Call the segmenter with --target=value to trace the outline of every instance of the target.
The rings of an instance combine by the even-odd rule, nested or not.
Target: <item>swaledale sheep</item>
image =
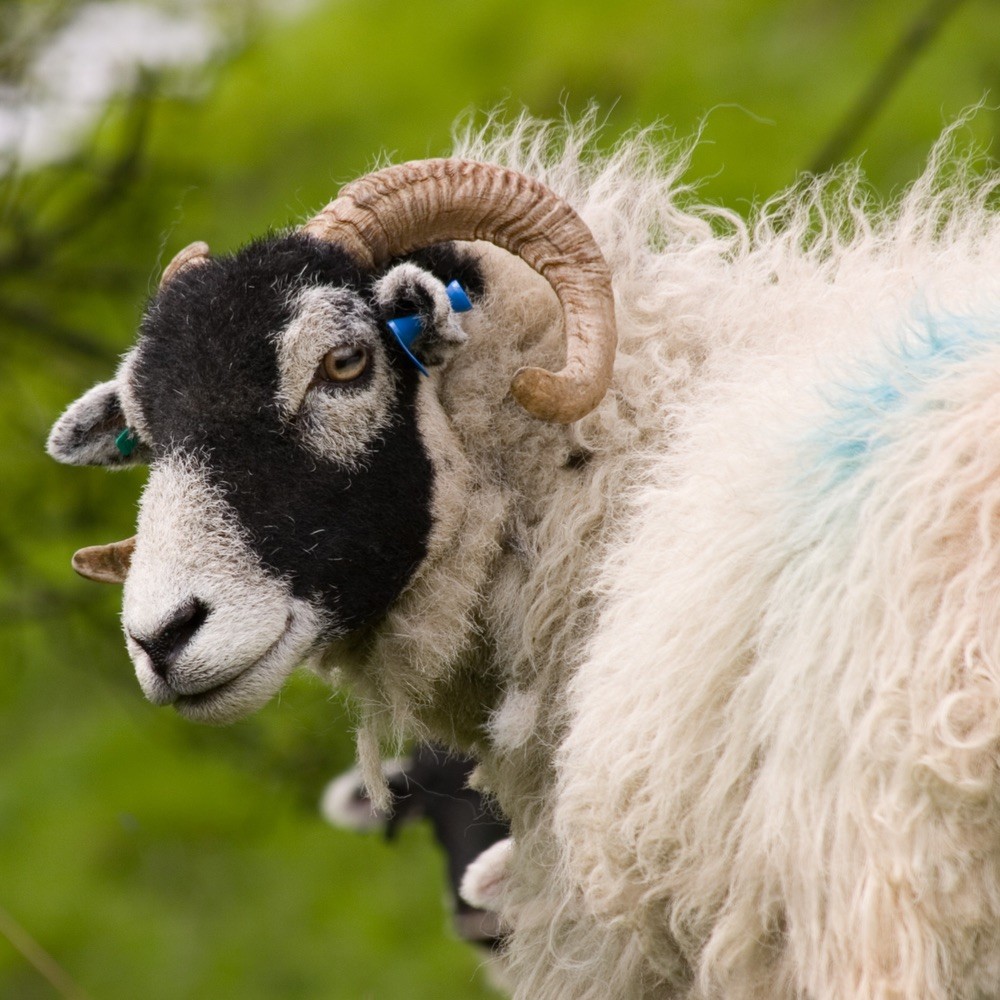
[[[926,175],[891,210],[872,207],[851,175],[806,184],[746,222],[726,212],[687,206],[678,165],[660,169],[653,140],[639,135],[602,160],[573,129],[561,139],[530,121],[501,136],[462,139],[456,156],[511,167],[511,174],[444,160],[405,166],[355,184],[306,227],[216,258],[197,243],[173,262],[115,379],[86,393],[53,428],[49,451],[65,463],[151,464],[124,593],[123,629],[145,695],[196,719],[224,721],[260,707],[299,662],[355,689],[364,714],[358,745],[367,776],[377,783],[379,744],[396,732],[436,739],[480,759],[479,779],[511,820],[514,842],[503,881],[503,916],[511,927],[510,968],[520,998],[974,998],[1000,995],[1000,225],[988,204],[994,183],[969,180],[940,147]],[[85,573],[124,579],[131,542],[78,553]],[[386,322],[417,313],[421,332],[398,343]],[[459,316],[445,291],[455,278],[473,305]]]
[[[423,819],[429,821],[435,840],[445,854],[454,928],[460,938],[492,950],[501,949],[503,936],[493,907],[483,908],[469,904],[459,891],[468,867],[498,842],[507,842],[509,833],[508,825],[494,814],[485,798],[467,783],[476,763],[473,759],[448,754],[437,747],[420,743],[407,757],[383,761],[381,767],[391,802],[386,809],[376,807],[369,796],[365,782],[357,767],[332,779],[324,790],[320,805],[320,813],[334,827],[361,832],[381,831],[387,840],[392,840],[402,825]]]

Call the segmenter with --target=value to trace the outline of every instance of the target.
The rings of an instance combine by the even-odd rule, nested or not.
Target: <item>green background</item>
[[[384,154],[399,159],[445,154],[454,120],[499,107],[504,115],[578,116],[595,100],[606,122],[604,144],[633,125],[662,124],[664,148],[702,133],[687,178],[701,198],[746,212],[806,171],[921,10],[951,15],[896,84],[882,88],[877,115],[847,151],[861,157],[874,189],[888,197],[915,176],[941,127],[986,98],[959,138],[988,151],[1000,124],[1000,4],[991,0],[924,6],[900,0],[674,0],[670,2],[518,0],[454,3],[344,0],[310,5],[294,18],[245,11],[241,26],[194,96],[176,97],[169,78],[148,80],[138,94],[115,103],[75,158],[34,172],[8,168],[0,195],[0,767],[0,929],[9,917],[48,951],[90,998],[476,998],[490,996],[475,953],[450,935],[443,897],[443,864],[424,828],[409,828],[395,845],[330,830],[314,808],[325,779],[351,763],[351,711],[345,698],[302,676],[259,715],[224,730],[200,728],[143,702],[117,630],[119,590],[85,583],[67,567],[74,548],[130,534],[144,473],[59,468],[42,453],[48,427],[72,398],[109,373],[132,339],[142,305],[169,256],[196,238],[223,252],[262,231],[301,220]],[[0,936],[0,999],[73,995],[46,982],[3,932]],[[39,5],[0,3],[0,27],[12,41],[18,19]],[[14,79],[19,64],[0,44],[0,71]]]

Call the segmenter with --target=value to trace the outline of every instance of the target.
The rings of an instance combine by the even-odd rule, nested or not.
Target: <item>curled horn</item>
[[[446,240],[485,240],[516,254],[550,282],[562,306],[566,332],[567,357],[564,369],[555,373],[536,367],[521,368],[512,379],[511,392],[522,407],[538,419],[566,423],[582,418],[599,404],[610,383],[617,338],[610,273],[590,230],[570,206],[542,184],[518,172],[493,165],[455,159],[413,161],[382,170],[348,184],[326,208],[303,227],[303,232],[320,239],[337,242],[368,266],[377,267],[397,256]]]
[[[190,244],[175,255],[164,270],[160,283],[161,288],[175,278],[179,272],[191,266],[198,266],[208,261],[210,254],[208,245],[202,241],[197,241]]]
[[[134,536],[125,540],[104,545],[92,546],[78,550],[72,558],[72,568],[82,576],[93,581],[107,583],[125,583],[136,541]]]

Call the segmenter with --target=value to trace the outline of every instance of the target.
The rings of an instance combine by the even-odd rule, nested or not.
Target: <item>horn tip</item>
[[[71,568],[81,576],[95,582],[121,584],[125,582],[134,545],[134,538],[124,542],[85,547],[74,553],[71,559]]]
[[[160,283],[162,287],[174,279],[179,272],[189,267],[206,263],[210,257],[210,247],[203,241],[195,241],[184,248],[175,255],[164,270]]]
[[[511,383],[511,392],[518,404],[530,414],[539,419],[553,423],[568,424],[580,419],[590,413],[601,401],[606,387],[595,388],[593,384],[579,383],[568,378],[561,373],[554,373],[538,367],[525,367],[517,371]]]

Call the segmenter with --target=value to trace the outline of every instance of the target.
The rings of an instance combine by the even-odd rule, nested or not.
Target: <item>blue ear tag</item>
[[[414,314],[388,320],[387,326],[406,355],[425,377],[429,374],[423,365],[412,352],[411,348],[413,343],[422,331],[423,323],[419,315]]]
[[[129,457],[135,449],[139,440],[133,429],[126,428],[115,437],[115,445],[120,454],[124,457]]]
[[[461,313],[469,311],[473,308],[473,305],[464,289],[457,280],[454,280],[447,285],[445,290],[447,294],[454,312]]]
[[[419,315],[413,314],[388,320],[386,325],[405,354],[420,372],[425,376],[430,375],[425,367],[412,352],[412,345],[423,329],[423,323]],[[466,292],[456,279],[447,285],[445,290],[453,311],[459,313],[470,311],[474,307]]]

